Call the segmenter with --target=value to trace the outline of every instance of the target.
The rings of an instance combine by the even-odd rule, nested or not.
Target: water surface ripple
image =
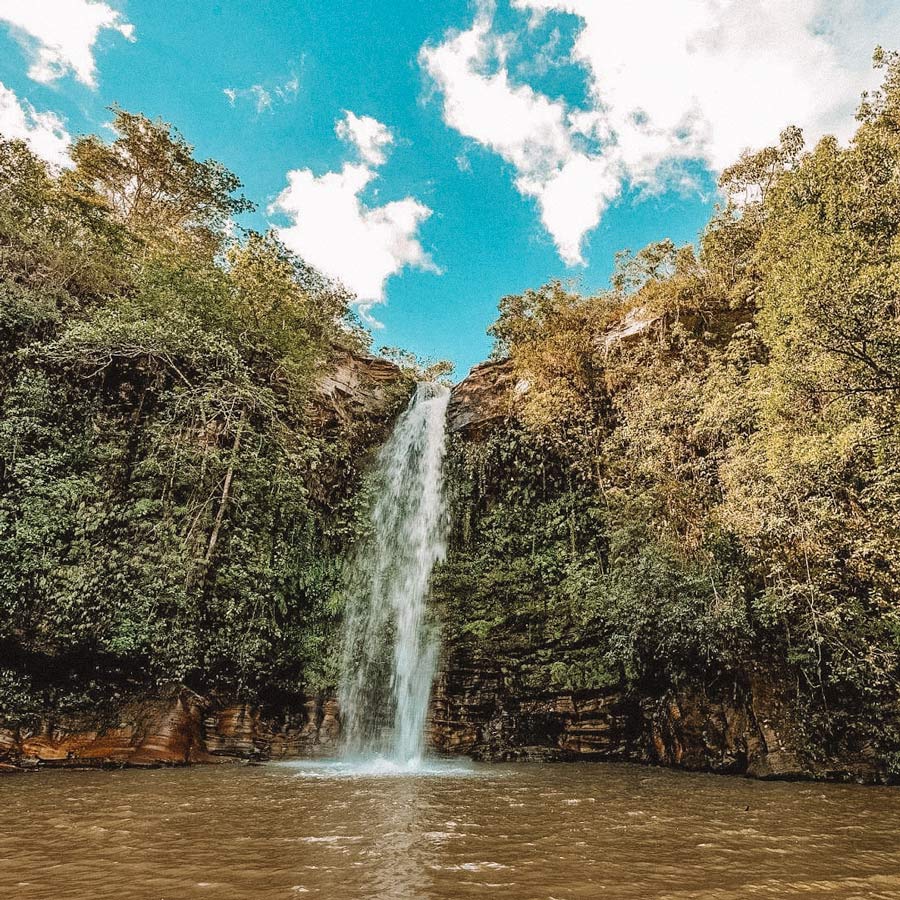
[[[610,898],[614,900],[745,900],[749,898],[900,898],[900,790],[885,788],[759,782],[622,765],[470,766],[453,763],[415,775],[376,771],[333,771],[322,765],[225,766],[177,770],[94,772],[44,772],[0,780],[0,897],[87,900],[183,900],[190,898],[245,900],[306,896],[338,900],[459,900],[463,898]]]

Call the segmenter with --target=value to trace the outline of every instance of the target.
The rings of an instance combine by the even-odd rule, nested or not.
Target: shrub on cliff
[[[897,750],[900,671],[900,281],[900,57],[878,54],[886,73],[884,89],[862,103],[857,134],[847,148],[828,137],[807,152],[798,129],[786,129],[778,146],[746,155],[722,175],[723,201],[695,250],[664,241],[621,258],[610,291],[584,298],[555,284],[504,299],[494,327],[498,356],[510,356],[521,392],[514,421],[496,431],[478,453],[463,447],[454,452],[457,543],[437,584],[457,646],[502,648],[539,685],[578,688],[610,683],[662,691],[685,679],[710,684],[746,680],[755,666],[792,686],[813,753],[876,747],[884,759]]]
[[[354,529],[355,437],[348,429],[324,432],[310,423],[309,401],[316,374],[337,349],[364,350],[365,342],[350,314],[347,294],[294,257],[270,235],[240,232],[231,219],[249,208],[236,177],[215,161],[198,161],[184,139],[163,122],[116,110],[114,141],[83,137],[72,147],[73,168],[54,172],[17,141],[0,141],[0,664],[4,669],[0,711],[11,714],[28,698],[53,705],[87,685],[137,687],[173,680],[252,697],[327,681],[325,670],[340,556],[346,533]]]

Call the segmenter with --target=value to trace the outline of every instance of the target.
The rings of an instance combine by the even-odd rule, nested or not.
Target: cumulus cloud
[[[120,12],[101,0],[0,0],[0,20],[11,26],[14,34],[29,54],[31,62],[28,72],[30,78],[41,83],[50,83],[70,73],[87,86],[96,87],[95,43],[103,30],[114,30],[131,42],[135,40],[133,25],[127,22]]]
[[[492,9],[483,5],[470,29],[449,35],[443,43],[435,46],[426,45],[420,52],[420,61],[443,96],[443,114],[446,124],[498,154],[515,168],[517,190],[538,201],[542,221],[568,264],[581,262],[581,237],[598,223],[602,210],[620,190],[613,161],[601,156],[591,157],[577,145],[569,110],[563,101],[551,99],[525,84],[515,84],[506,66],[507,49],[503,38],[493,34]],[[591,175],[592,183],[586,187],[579,183],[579,176]]]
[[[379,166],[384,164],[386,160],[386,149],[395,141],[389,127],[369,116],[356,116],[353,112],[345,110],[344,118],[336,122],[335,133],[342,139],[355,147],[363,161],[372,166]]]
[[[519,34],[496,34],[493,3],[484,1],[468,29],[447,33],[440,44],[423,46],[419,60],[441,94],[445,124],[498,154],[514,167],[518,191],[537,200],[543,223],[567,264],[580,262],[583,237],[596,226],[609,203],[629,184],[657,188],[669,186],[669,179],[684,182],[677,163],[697,159],[719,172],[745,149],[773,143],[784,126],[798,123],[811,141],[828,132],[846,138],[853,129],[853,111],[861,92],[873,84],[870,62],[875,43],[900,46],[900,6],[873,0],[634,0],[509,0],[523,14],[522,31],[539,27],[550,14],[567,13],[579,18],[571,60],[587,70],[589,93],[578,107],[540,93],[524,82],[530,74],[540,75],[553,61],[546,56],[560,45],[554,31],[537,60],[507,64]]]
[[[62,120],[52,112],[38,113],[31,104],[24,100],[20,101],[13,91],[0,82],[0,135],[8,139],[20,139],[25,141],[34,153],[53,164],[63,166],[70,165],[68,150],[71,140]]]
[[[317,176],[309,169],[292,170],[287,174],[288,184],[271,206],[268,212],[285,214],[292,224],[277,231],[286,245],[325,274],[340,281],[357,296],[360,315],[372,325],[379,325],[370,315],[372,305],[383,302],[386,281],[407,267],[435,272],[439,271],[418,238],[420,226],[430,217],[432,210],[412,196],[380,205],[369,205],[363,198],[364,191],[379,177],[374,167],[384,162],[383,147],[391,141],[375,141],[372,136],[391,135],[386,126],[368,117],[357,117],[348,112],[337,124],[337,133],[355,145],[365,162],[344,164],[340,170]],[[352,123],[367,123],[360,128],[352,130]],[[341,135],[341,124],[346,123],[347,135]]]

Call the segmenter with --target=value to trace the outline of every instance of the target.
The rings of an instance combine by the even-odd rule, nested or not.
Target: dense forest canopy
[[[722,203],[695,248],[665,240],[619,258],[609,291],[584,297],[556,282],[503,300],[492,334],[517,383],[514,413],[485,435],[453,437],[446,462],[453,528],[450,555],[436,573],[434,593],[449,656],[491,656],[534,691],[614,688],[657,697],[681,684],[738,685],[762,669],[786,686],[798,707],[810,754],[867,751],[900,771],[898,712],[900,667],[900,57],[878,52],[884,87],[861,103],[858,132],[846,148],[829,137],[807,149],[798,129],[786,128],[778,146],[746,154],[721,175]],[[86,137],[72,147],[72,168],[53,172],[19,141],[0,141],[0,710],[11,716],[74,708],[168,681],[251,700],[333,689],[342,561],[362,526],[364,454],[379,436],[363,422],[323,428],[310,401],[318,374],[337,352],[367,350],[344,291],[293,256],[271,235],[240,232],[233,218],[249,208],[235,176],[213,161],[201,162],[170,126],[117,110],[113,142]],[[385,349],[409,374],[422,369],[408,353]],[[447,377],[447,367],[436,363],[428,376]]]
[[[510,358],[519,390],[515,415],[480,442],[458,441],[450,458],[454,470],[455,548],[437,580],[437,595],[459,652],[505,654],[528,678],[533,690],[618,687],[654,694],[681,683],[724,685],[762,669],[786,684],[798,703],[812,754],[846,748],[871,751],[899,766],[900,593],[900,57],[879,52],[875,62],[885,70],[884,88],[862,102],[855,139],[845,148],[829,137],[806,150],[799,129],[785,129],[778,146],[746,154],[721,177],[722,202],[696,248],[660,241],[635,254],[620,253],[610,291],[586,298],[557,283],[503,299],[493,331],[498,359]]]
[[[351,315],[348,294],[286,251],[272,235],[241,232],[232,218],[250,208],[236,177],[214,161],[199,162],[183,138],[164,123],[116,110],[114,141],[83,137],[71,148],[72,168],[53,172],[20,141],[0,141],[0,708],[9,713],[69,707],[166,680],[253,697],[321,682],[336,609],[341,552],[358,523],[354,500],[359,452],[375,438],[360,425],[322,431],[311,414],[310,393],[319,372],[339,351],[365,352],[369,340]]]

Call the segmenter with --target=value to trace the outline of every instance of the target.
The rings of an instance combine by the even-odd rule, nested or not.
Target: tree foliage
[[[0,670],[0,708],[7,714],[42,705],[55,708],[169,680],[255,699],[317,688],[333,680],[328,653],[340,604],[340,560],[357,527],[358,458],[376,436],[320,423],[311,393],[319,372],[337,352],[366,350],[367,343],[349,310],[347,294],[288,252],[272,235],[239,232],[231,218],[249,208],[236,177],[215,161],[198,161],[184,139],[164,123],[118,110],[112,143],[85,136],[72,149],[74,169],[54,174],[19,141],[0,141]]]
[[[900,56],[879,53],[886,76],[882,90],[863,100],[856,137],[844,148],[830,137],[806,151],[798,128],[786,129],[778,146],[747,154],[721,175],[722,202],[695,250],[665,241],[619,256],[611,290],[587,298],[556,283],[503,300],[493,328],[499,357],[510,357],[521,391],[514,417],[476,450],[460,445],[453,451],[456,543],[436,585],[456,647],[517,661],[539,687],[583,688],[612,683],[642,691],[662,691],[686,679],[696,685],[738,683],[761,669],[793,688],[811,752],[825,754],[838,747],[897,759],[900,671],[900,183]]]

